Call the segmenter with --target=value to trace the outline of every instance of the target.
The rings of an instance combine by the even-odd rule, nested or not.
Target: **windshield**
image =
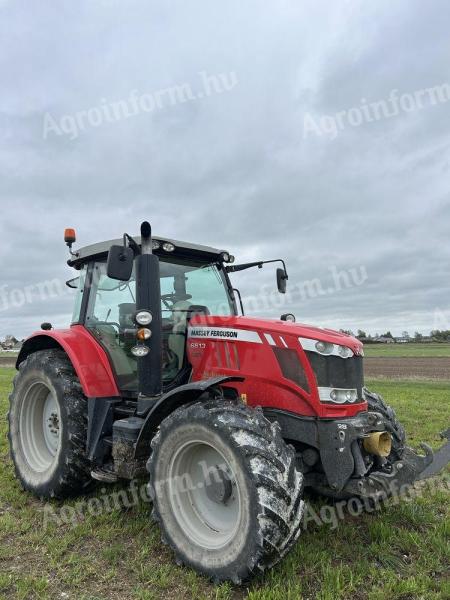
[[[163,382],[167,384],[174,380],[183,369],[187,368],[185,355],[187,322],[190,315],[190,307],[200,308],[206,314],[226,316],[235,314],[235,307],[229,296],[224,274],[215,264],[204,265],[172,258],[160,262],[161,305],[163,332]],[[93,273],[85,324],[101,343],[110,356],[121,389],[133,391],[137,389],[137,361],[130,351],[136,340],[126,331],[135,328],[133,319],[135,311],[136,285],[134,272],[129,282],[120,282],[111,279],[106,275],[106,262],[98,262],[93,264]]]

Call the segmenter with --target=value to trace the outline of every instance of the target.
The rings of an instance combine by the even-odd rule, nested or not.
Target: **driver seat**
[[[172,333],[169,334],[168,339],[168,346],[176,355],[178,359],[178,368],[180,371],[184,363],[187,322],[191,312],[189,310],[192,305],[189,301],[183,300],[175,303],[172,308],[172,314],[173,324]]]

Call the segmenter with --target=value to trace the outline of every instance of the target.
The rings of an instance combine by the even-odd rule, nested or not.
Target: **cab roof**
[[[206,246],[156,236],[152,236],[153,240],[158,241],[161,245],[165,242],[169,242],[175,246],[174,252],[166,252],[161,248],[153,251],[158,256],[169,256],[173,255],[182,256],[186,258],[198,258],[202,260],[214,261],[219,259],[220,255],[228,251]],[[106,258],[109,250],[112,245],[123,245],[123,238],[119,238],[98,243],[83,247],[77,250],[74,255],[68,261],[68,265],[73,267],[78,268],[84,263],[91,260]],[[141,245],[141,236],[132,236],[137,244]]]

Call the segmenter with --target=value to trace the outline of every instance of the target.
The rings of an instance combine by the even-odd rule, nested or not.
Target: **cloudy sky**
[[[275,295],[261,304],[251,298],[251,311],[274,317],[285,311],[295,312],[299,321],[375,332],[450,328],[449,63],[448,20],[450,9],[447,1],[354,2],[277,0],[264,2],[163,1],[31,2],[0,0],[0,137],[0,257],[0,338],[9,333],[24,337],[47,319],[59,326],[70,322],[71,294],[39,294],[37,285],[55,278],[63,281],[71,276],[62,235],[65,227],[76,227],[79,246],[137,231],[141,220],[150,219],[157,234],[231,249],[238,261],[286,257],[291,293],[281,308]],[[245,296],[265,297],[275,286],[274,268],[268,267],[234,278]]]

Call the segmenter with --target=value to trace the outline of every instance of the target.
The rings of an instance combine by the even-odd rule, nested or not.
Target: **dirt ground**
[[[397,379],[414,378],[450,379],[450,358],[438,357],[425,357],[417,358],[409,357],[399,358],[391,357],[379,358],[365,357],[364,362],[365,375],[368,377],[381,377]]]
[[[0,357],[0,367],[14,367],[16,362],[17,358],[16,356],[8,357],[9,356],[3,357],[4,356]]]

